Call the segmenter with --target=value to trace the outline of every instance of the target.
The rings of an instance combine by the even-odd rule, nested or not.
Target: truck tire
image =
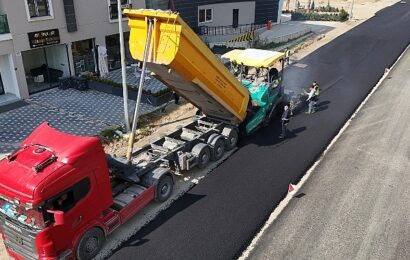
[[[211,150],[209,146],[209,145],[202,143],[197,143],[192,149],[192,153],[197,159],[197,164],[198,168],[204,168],[210,162],[211,154]]]
[[[238,132],[235,128],[229,127],[225,127],[222,132],[222,135],[225,136],[225,150],[229,151],[236,147],[238,140]]]
[[[223,137],[218,134],[212,134],[208,139],[208,143],[212,148],[211,159],[212,161],[216,161],[220,159],[223,155],[225,151],[225,141]]]
[[[77,248],[77,259],[82,260],[90,260],[92,259],[98,254],[102,247],[105,241],[105,237],[103,231],[99,228],[92,228],[84,234],[80,240],[80,241]]]
[[[159,180],[157,184],[156,189],[155,201],[158,202],[163,202],[167,200],[168,200],[172,193],[173,189],[173,179],[168,175],[163,175]]]

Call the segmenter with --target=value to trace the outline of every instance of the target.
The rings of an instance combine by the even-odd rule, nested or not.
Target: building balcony
[[[5,34],[10,33],[7,17],[7,15],[5,14],[0,14],[0,34]]]

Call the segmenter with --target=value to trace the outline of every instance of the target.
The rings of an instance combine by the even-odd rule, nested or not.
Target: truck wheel
[[[92,259],[98,254],[102,247],[105,241],[105,237],[103,232],[101,229],[97,228],[92,228],[84,234],[82,238],[81,238],[77,248],[77,258],[81,260],[90,260]]]
[[[215,161],[219,160],[223,156],[225,149],[225,142],[223,137],[217,134],[212,134],[208,139],[208,144],[212,147],[211,160]]]
[[[156,194],[155,201],[159,202],[163,202],[167,200],[168,200],[172,193],[173,189],[173,182],[172,178],[168,175],[163,175],[159,180],[157,184],[156,190]]]
[[[209,146],[209,145],[202,143],[198,143],[192,148],[192,152],[197,159],[197,164],[198,168],[203,168],[209,163],[211,156],[211,150]]]
[[[232,150],[235,146],[236,147],[238,140],[238,133],[236,129],[234,128],[229,127],[225,127],[222,132],[226,139],[225,142],[225,150],[230,151],[228,150]]]

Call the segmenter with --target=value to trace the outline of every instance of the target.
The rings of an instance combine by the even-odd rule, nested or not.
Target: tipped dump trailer
[[[191,123],[178,129],[146,146],[134,151],[134,161],[137,166],[142,160],[144,164],[143,170],[159,167],[165,167],[175,171],[188,170],[195,166],[204,167],[212,160],[218,160],[226,150],[232,150],[236,145],[239,134],[245,135],[250,133],[262,125],[268,123],[276,107],[282,100],[281,83],[284,53],[262,50],[251,49],[245,50],[235,50],[235,59],[231,59],[232,62],[240,62],[242,72],[235,76],[221,61],[202,41],[181,18],[179,14],[168,11],[139,9],[140,10],[125,10],[125,15],[129,18],[130,34],[129,44],[131,53],[134,58],[143,62],[143,67],[147,66],[156,78],[197,107],[204,114],[198,117]]]
[[[164,11],[142,10],[126,10],[125,15],[129,17],[129,25],[131,29],[129,44],[131,53],[134,59],[143,60],[149,27],[152,26],[152,34],[147,62],[148,68],[155,73],[156,78],[198,107],[206,115],[221,119],[237,125],[245,119],[249,100],[249,93],[211,51],[183,20],[178,14]]]
[[[140,9],[136,10],[125,10],[125,15],[129,18],[130,34],[129,46],[132,57],[143,62],[146,46],[148,50],[146,62],[148,67],[153,73],[156,78],[197,107],[208,118],[229,124],[244,135],[251,133],[263,124],[268,123],[276,107],[282,100],[281,80],[284,63],[284,53],[254,49],[244,50],[237,50],[231,51],[242,57],[240,65],[241,69],[240,75],[234,75],[203,42],[178,14],[168,11]],[[277,78],[271,79],[271,72],[275,68]],[[150,31],[152,32],[149,40],[148,36]]]
[[[231,64],[230,72],[176,13],[150,10],[125,10],[131,28],[130,49],[133,57],[144,62],[159,80],[199,108],[204,114],[195,118],[192,122],[153,142],[132,152],[131,161],[106,155],[98,138],[74,136],[57,131],[45,123],[39,126],[21,145],[20,149],[0,161],[0,231],[8,253],[16,259],[93,259],[101,249],[105,238],[152,200],[163,202],[171,196],[173,185],[173,173],[188,170],[194,167],[204,168],[212,160],[219,160],[226,150],[231,150],[236,146],[239,131],[248,134],[269,121],[282,96],[281,83],[284,54],[258,50],[238,50],[226,56]],[[279,62],[280,67],[274,67],[274,62]]]

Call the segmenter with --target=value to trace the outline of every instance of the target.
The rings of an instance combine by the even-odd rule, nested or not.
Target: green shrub
[[[149,136],[151,134],[151,130],[147,127],[143,127],[138,130],[140,135],[147,136]]]
[[[345,21],[347,20],[349,15],[348,14],[344,9],[341,9],[339,13],[323,13],[311,12],[311,13],[296,11],[298,12],[292,12],[291,20],[297,20],[304,21],[302,20],[319,21]]]
[[[339,9],[331,6],[329,5],[325,6],[322,6],[315,8],[315,11],[320,12],[339,12]]]
[[[118,127],[105,129],[100,132],[99,136],[100,140],[101,140],[105,143],[109,143],[116,139],[120,139],[121,137],[115,132],[117,131],[122,132],[123,130],[124,129],[120,126]]]
[[[349,16],[349,14],[342,8],[339,13],[339,17],[340,21],[344,21],[348,20]]]

